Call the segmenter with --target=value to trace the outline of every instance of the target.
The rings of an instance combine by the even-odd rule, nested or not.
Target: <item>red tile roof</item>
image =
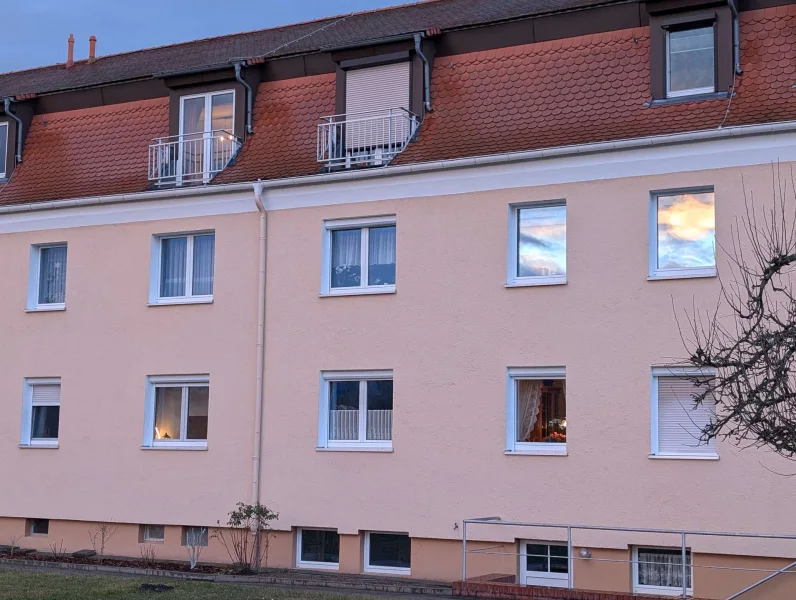
[[[734,99],[710,100],[649,107],[649,33],[646,27],[436,59],[431,83],[433,110],[421,127],[418,139],[396,160],[398,164],[537,149],[566,145],[717,128],[723,121],[725,126],[796,120],[796,11],[795,5],[741,13],[742,63],[745,75],[739,77]],[[167,100],[163,99],[35,117],[27,142],[23,162],[0,195],[0,203],[13,203],[146,190],[146,158],[149,139],[167,134]],[[244,144],[235,163],[215,179],[214,184],[307,175],[320,171],[315,159],[315,131],[318,117],[334,113],[334,75],[261,83],[254,109],[255,134]]]

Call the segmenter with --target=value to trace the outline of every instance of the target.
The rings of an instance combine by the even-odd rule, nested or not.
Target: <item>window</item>
[[[165,537],[165,526],[161,525],[143,525],[143,533],[142,537],[144,542],[163,542]]]
[[[182,528],[182,537],[181,546],[208,546],[208,530],[206,527],[192,526],[187,526]]]
[[[26,379],[24,389],[21,445],[35,447],[58,447],[61,394],[61,388],[60,379],[54,378],[46,379]]]
[[[569,564],[567,546],[560,544],[552,544],[540,542],[521,542],[521,584],[526,585],[537,585],[555,587],[567,587],[569,579]]]
[[[8,139],[8,123],[0,123],[0,179],[6,178],[6,163]]]
[[[324,263],[322,285],[322,295],[377,293],[389,293],[395,291],[396,272],[396,225],[395,217],[379,217],[381,218],[332,221],[324,222]]]
[[[676,97],[715,92],[715,75],[714,28],[712,24],[707,26],[693,27],[685,29],[671,29],[666,32],[666,83],[667,97]]]
[[[27,519],[27,536],[36,535],[48,535],[49,531],[49,519]]]
[[[382,533],[365,533],[365,571],[370,572],[409,575],[411,563],[411,540],[407,534]]]
[[[297,533],[297,568],[334,569],[339,568],[339,534],[334,530],[299,529]]]
[[[363,449],[383,450],[392,449],[393,383],[391,371],[370,372],[327,372],[322,374],[321,385],[319,436],[319,448],[350,450]]]
[[[206,448],[207,442],[209,403],[209,378],[204,375],[187,377],[149,377],[148,382],[148,396],[144,447],[169,448]]]
[[[701,429],[710,422],[715,415],[715,401],[704,401],[698,408],[694,406],[693,396],[700,391],[691,377],[709,377],[710,373],[694,369],[667,367],[659,367],[652,370],[652,456],[664,457],[717,458],[717,451],[715,439],[707,444],[699,442]]]
[[[713,190],[700,190],[653,194],[651,206],[650,279],[716,276],[714,195]]]
[[[682,592],[683,587],[682,548],[633,548],[633,572],[634,592],[653,594],[677,595]],[[692,593],[693,570],[690,549],[686,549],[686,579],[687,593]]]
[[[554,368],[510,368],[508,372],[507,395],[507,453],[566,455],[567,424],[566,413],[566,393],[565,370],[562,366]]]
[[[510,220],[508,285],[533,285],[566,283],[566,206],[564,202],[544,202],[524,205],[515,205],[511,207]]]
[[[60,244],[35,245],[31,247],[30,271],[27,310],[32,311],[61,310],[65,308],[66,281],[67,271],[67,244]]]
[[[150,290],[150,304],[200,303],[212,301],[214,288],[214,270],[215,236],[213,232],[162,236],[153,237],[153,245]]]
[[[213,174],[223,170],[233,155],[238,146],[238,142],[234,137],[234,91],[227,90],[210,93],[186,96],[180,98],[180,154],[178,163],[177,182],[188,181],[202,181],[207,183]]]

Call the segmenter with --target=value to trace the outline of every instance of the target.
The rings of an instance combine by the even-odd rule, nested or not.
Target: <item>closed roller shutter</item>
[[[37,384],[32,386],[32,403],[35,405],[56,405],[60,403],[60,395],[61,387],[57,384]]]
[[[706,445],[699,442],[701,429],[708,424],[715,413],[715,402],[706,399],[698,408],[694,408],[693,396],[698,392],[692,381],[682,377],[668,376],[658,376],[657,380],[658,384],[658,454],[669,454],[716,455],[716,444],[714,439]]]
[[[388,115],[390,109],[402,108],[408,110],[410,101],[410,62],[403,62],[369,68],[347,71],[346,76],[346,112],[348,123],[346,130],[346,148],[367,148],[405,141],[412,134],[405,115],[400,111],[394,111],[391,119]]]

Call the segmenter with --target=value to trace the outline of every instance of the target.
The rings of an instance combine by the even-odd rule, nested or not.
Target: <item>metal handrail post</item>
[[[572,544],[572,528],[568,526],[567,531],[567,545],[568,553],[567,551],[568,563],[568,589],[573,589],[573,569]]]
[[[687,575],[686,552],[686,534],[684,531],[682,534],[682,588],[683,586],[682,598],[685,599],[687,598]]]
[[[463,544],[462,561],[462,582],[466,582],[466,565],[467,543],[467,539],[466,535],[467,523],[465,520],[462,527]]]

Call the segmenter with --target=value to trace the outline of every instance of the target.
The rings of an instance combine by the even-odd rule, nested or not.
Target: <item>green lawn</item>
[[[271,588],[160,578],[136,578],[105,575],[66,574],[0,568],[0,600],[287,600],[365,600],[369,600],[364,596],[353,596]],[[162,584],[173,586],[172,590],[162,592],[142,591],[137,588],[143,583]]]

